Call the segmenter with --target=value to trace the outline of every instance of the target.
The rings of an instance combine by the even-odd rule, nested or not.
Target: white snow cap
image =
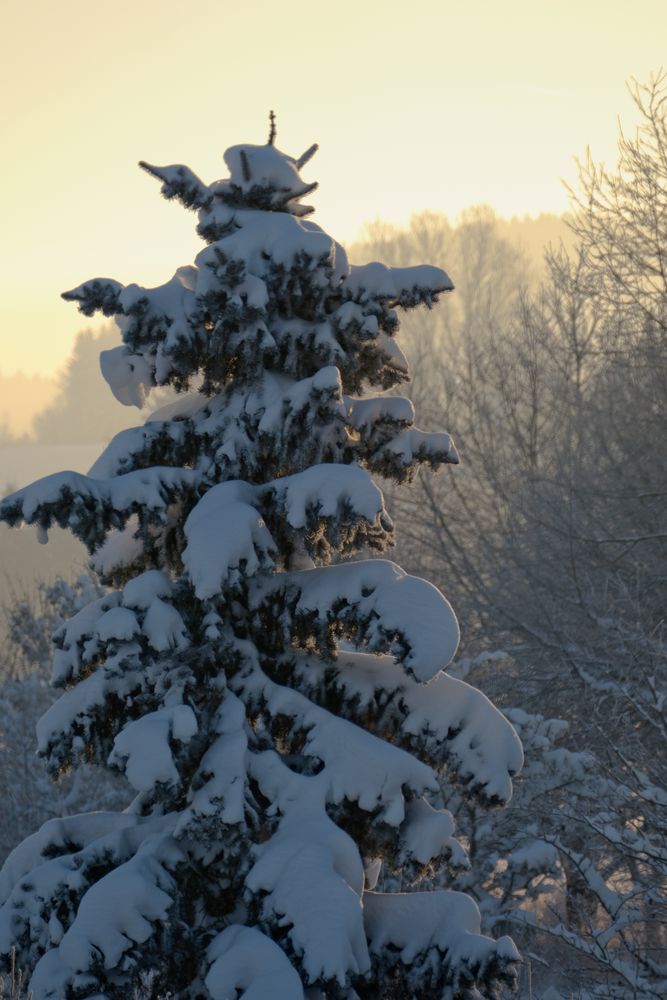
[[[109,763],[123,768],[130,783],[138,791],[149,791],[159,782],[175,785],[179,785],[180,777],[173,760],[171,745],[172,741],[186,743],[197,733],[198,727],[196,718],[190,706],[180,704],[149,713],[125,725],[114,741],[114,748],[109,757]]]
[[[245,190],[255,185],[275,188],[286,193],[291,191],[295,197],[303,193],[306,186],[299,176],[297,162],[294,158],[280,151],[273,145],[259,145],[241,144],[227,148],[223,158],[230,171],[230,181]],[[245,157],[250,177],[247,180],[243,164],[243,157]]]
[[[344,286],[355,296],[362,300],[373,298],[383,298],[396,301],[404,294],[416,289],[426,289],[433,292],[450,291],[454,288],[453,284],[447,273],[440,268],[432,265],[418,265],[407,267],[389,267],[379,262],[373,262],[363,265],[352,265]]]
[[[237,990],[244,990],[242,996],[248,1000],[275,1000],[279,997],[283,1000],[303,1000],[304,994],[299,976],[280,947],[256,928],[232,924],[214,938],[209,947],[208,956],[212,964],[205,983],[214,1000],[225,1000],[238,995]]]
[[[149,363],[140,355],[132,354],[124,345],[100,352],[100,368],[103,376],[118,401],[127,406],[134,406],[141,409],[144,405],[148,393],[153,384]]]

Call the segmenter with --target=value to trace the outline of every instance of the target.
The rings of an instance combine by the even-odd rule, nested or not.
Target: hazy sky
[[[339,0],[334,4],[212,0],[91,0],[0,0],[0,80],[4,97],[0,315],[0,371],[51,372],[67,358],[74,336],[87,322],[58,293],[96,275],[153,285],[164,281],[200,247],[193,231],[195,216],[160,198],[157,182],[135,167],[140,158],[158,164],[185,162],[207,182],[225,174],[220,155],[229,144],[266,141],[268,109],[278,112],[278,146],[296,156],[316,140],[321,150],[303,174],[320,182],[315,220],[343,242],[352,240],[364,222],[377,217],[402,223],[422,208],[441,210],[454,217],[468,204],[488,202],[504,215],[563,211],[568,203],[560,178],[576,181],[574,159],[589,143],[596,159],[614,163],[618,114],[631,129],[636,120],[623,82],[633,75],[643,81],[666,60],[667,4],[664,0],[471,0],[465,5],[458,0]]]

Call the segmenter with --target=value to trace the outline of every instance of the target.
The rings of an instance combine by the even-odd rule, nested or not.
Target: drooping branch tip
[[[297,159],[296,164],[297,169],[301,170],[304,165],[312,158],[319,149],[319,145],[316,143],[314,143]]]

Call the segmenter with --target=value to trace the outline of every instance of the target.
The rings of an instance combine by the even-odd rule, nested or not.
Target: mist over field
[[[58,391],[56,376],[26,375],[20,372],[9,374],[0,373],[0,445],[11,440],[32,434],[34,417],[54,400]]]

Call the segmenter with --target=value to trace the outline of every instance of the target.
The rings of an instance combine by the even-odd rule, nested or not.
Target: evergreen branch
[[[296,161],[296,166],[299,171],[306,165],[319,149],[319,145],[314,142]]]
[[[164,167],[154,166],[144,161],[139,161],[139,166],[151,175],[163,181],[161,191],[166,199],[178,199],[186,208],[195,210],[209,207],[212,199],[212,195],[209,189],[191,169],[183,165],[172,165]]]
[[[124,286],[113,279],[94,279],[83,284],[74,289],[61,293],[61,297],[66,301],[76,301],[80,312],[87,316],[92,316],[95,312],[100,311],[107,317],[116,315],[122,311],[119,301]]]

